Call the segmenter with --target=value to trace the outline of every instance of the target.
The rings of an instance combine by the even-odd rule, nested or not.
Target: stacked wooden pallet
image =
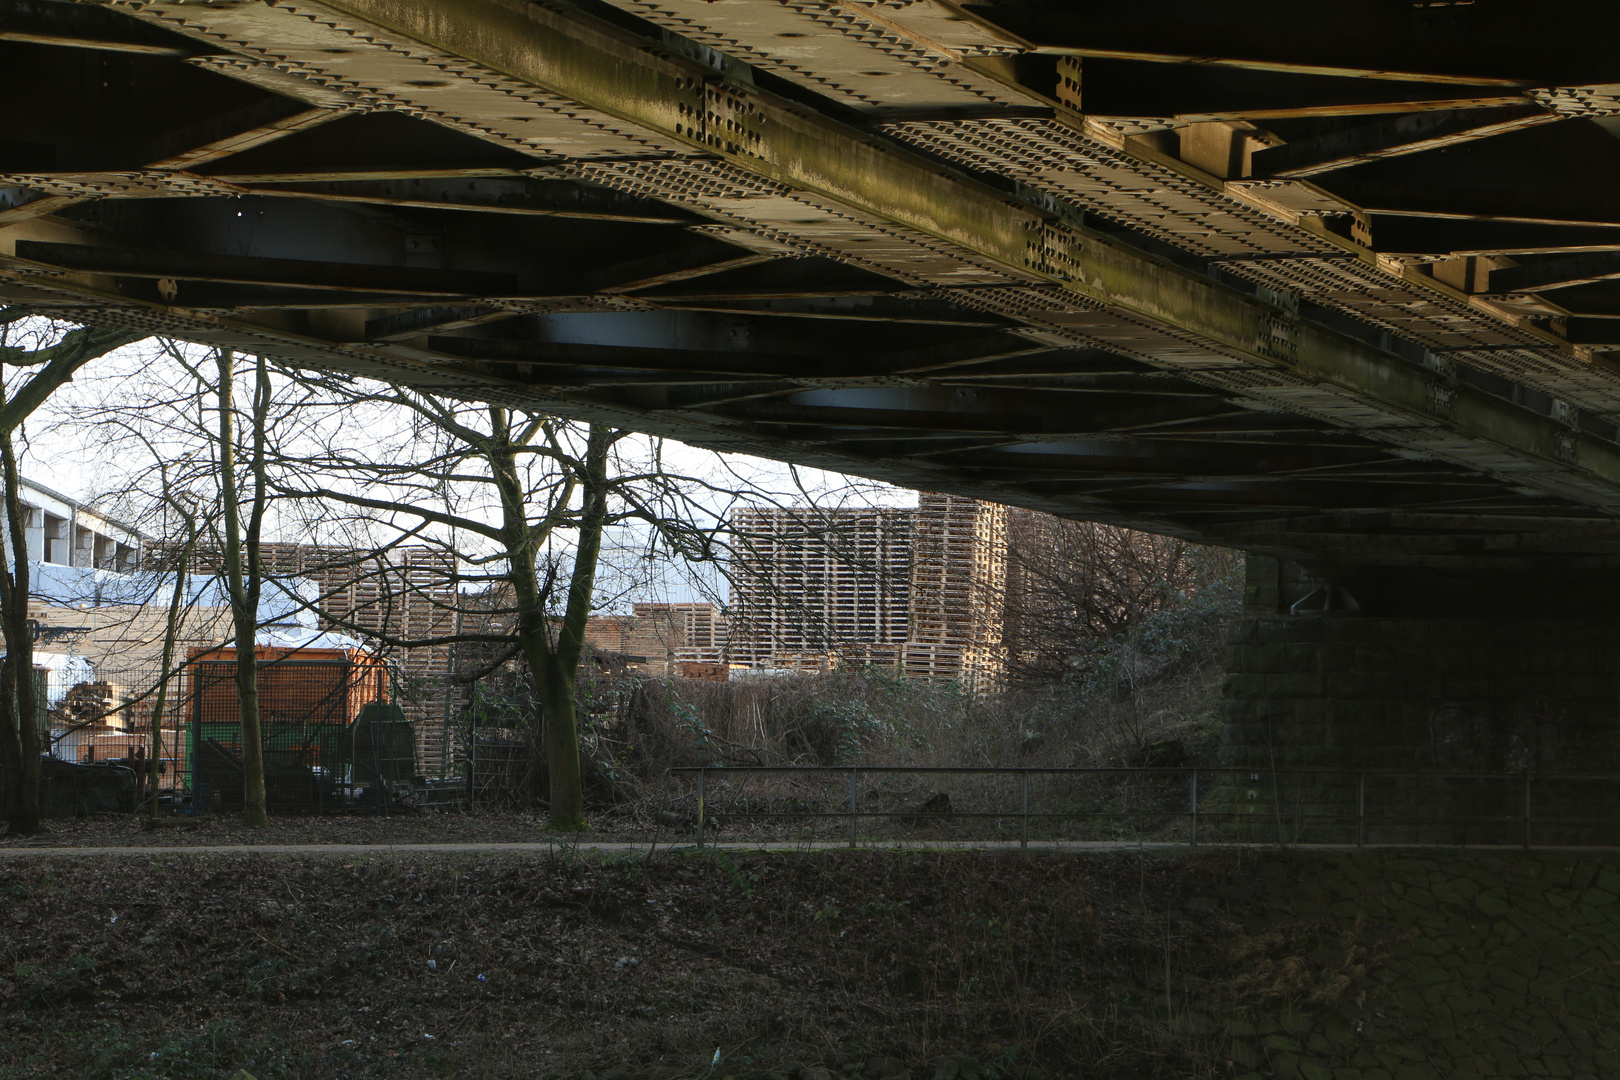
[[[677,665],[700,665],[707,673],[703,678],[716,678],[715,672],[729,670],[729,626],[727,616],[711,602],[693,602],[664,605],[637,604],[633,607],[636,613],[655,606],[666,606],[680,613],[684,621],[684,643],[675,649],[674,660]]]
[[[714,605],[706,602],[690,603],[635,603],[630,614],[593,616],[586,621],[585,634],[586,643],[593,648],[627,657],[630,669],[652,674],[673,674],[679,662],[722,663],[724,658],[725,617]]]
[[[1006,507],[948,495],[925,493],[920,498],[916,518],[911,590],[911,627],[904,667],[907,678],[960,678],[982,687],[1000,677],[1001,606],[1006,574]]]
[[[728,639],[733,661],[750,665],[773,665],[775,656],[790,654],[822,654],[849,643],[900,644],[909,633],[909,599],[912,537],[911,511],[891,508],[830,509],[752,507],[742,510],[733,523],[739,534]]]
[[[1000,676],[1001,600],[1005,578],[1006,508],[948,495],[923,494],[917,508],[820,511],[811,509],[747,508],[734,520],[740,537],[734,575],[729,652],[734,663],[781,668],[814,656],[852,660],[864,649],[872,663],[894,663],[907,677],[942,679],[971,678],[977,685],[992,682]]]

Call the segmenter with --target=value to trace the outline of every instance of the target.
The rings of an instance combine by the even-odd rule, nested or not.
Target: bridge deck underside
[[[0,124],[0,302],[626,425],[695,442],[1329,564],[1595,567],[1620,561],[1620,372],[1606,354],[1620,342],[1620,65],[1603,48],[1620,16],[1556,3],[1532,26],[1503,21],[1493,5],[1411,9],[1364,0],[1313,13],[1259,0],[1216,6],[1152,0],[1084,21],[1034,0],[962,8],[933,0],[581,0],[577,5],[502,0],[0,1],[0,86],[11,105]]]

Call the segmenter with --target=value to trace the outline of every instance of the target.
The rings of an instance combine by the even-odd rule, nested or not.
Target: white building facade
[[[143,537],[138,533],[57,492],[24,478],[20,482],[29,560],[47,565],[89,568],[128,573],[138,568]],[[0,536],[8,535],[0,514]],[[8,540],[5,555],[10,553]]]

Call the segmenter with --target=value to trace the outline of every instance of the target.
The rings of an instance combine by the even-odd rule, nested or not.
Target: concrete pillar
[[[27,518],[26,536],[28,555],[31,560],[41,561],[45,559],[46,536],[43,511],[36,508],[30,508],[25,511]]]
[[[1451,844],[1523,842],[1527,784],[1534,843],[1620,843],[1620,622],[1596,616],[1591,598],[1576,598],[1577,583],[1540,592],[1541,603],[1523,602],[1536,592],[1523,581],[1476,579],[1472,591],[1434,574],[1427,583],[1402,571],[1395,581],[1365,575],[1345,586],[1350,598],[1367,598],[1360,613],[1278,614],[1289,588],[1276,586],[1277,565],[1252,565],[1252,615],[1231,627],[1228,648],[1222,764],[1244,768],[1227,794],[1231,810],[1254,827],[1289,839],[1355,841],[1357,806],[1366,801],[1359,834],[1369,841]],[[1560,779],[1570,773],[1615,775],[1615,779]],[[1611,583],[1588,580],[1584,589],[1603,595]]]
[[[74,545],[71,557],[71,565],[78,567],[94,567],[94,544],[95,534],[88,528],[75,523],[70,526]]]

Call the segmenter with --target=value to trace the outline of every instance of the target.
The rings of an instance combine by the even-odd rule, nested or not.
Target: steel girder
[[[1620,463],[1618,379],[1606,358],[1620,229],[1607,185],[1574,168],[1562,187],[1533,175],[1543,162],[1580,158],[1601,171],[1620,150],[1598,120],[1617,113],[1603,54],[1468,28],[1461,57],[1407,47],[1370,4],[1357,37],[1329,17],[1253,0],[1214,13],[1177,2],[1079,25],[1054,6],[751,0],[208,2],[0,0],[0,80],[18,109],[0,125],[0,291],[7,302],[643,428],[691,441],[1320,561],[1439,565],[1608,564]],[[1232,42],[1231,52],[1190,64],[1179,42],[1201,33]],[[1302,21],[1296,56],[1264,32]]]

